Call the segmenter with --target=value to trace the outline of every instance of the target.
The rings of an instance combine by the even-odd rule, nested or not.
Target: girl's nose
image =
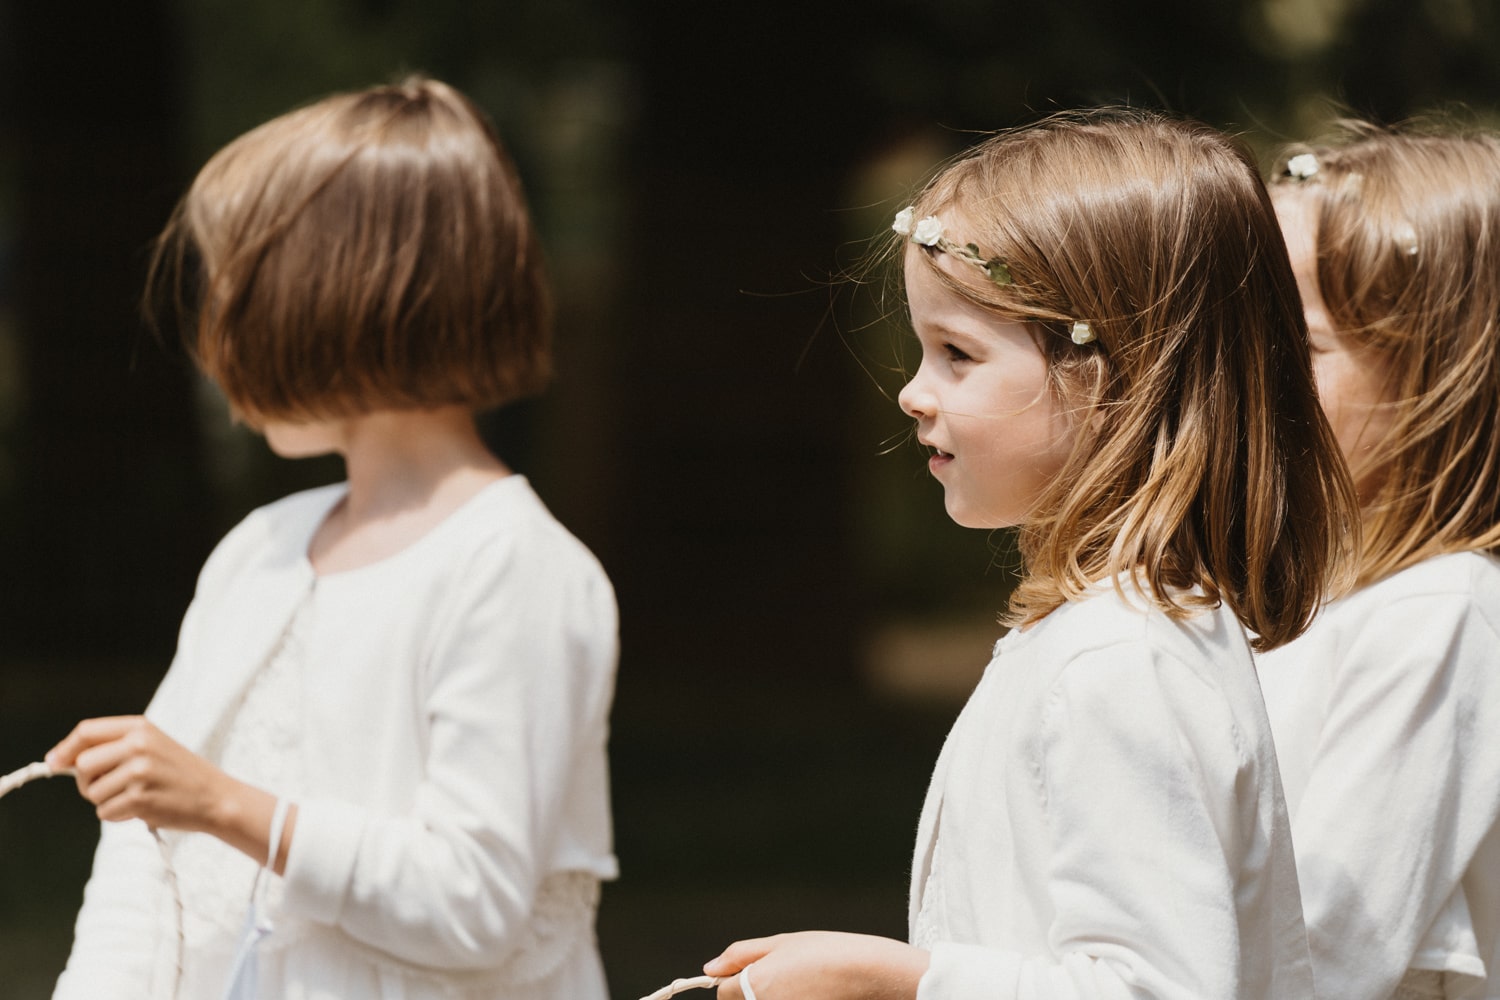
[[[931,394],[926,390],[920,370],[907,382],[898,395],[898,403],[904,413],[914,418],[932,415],[935,409]]]

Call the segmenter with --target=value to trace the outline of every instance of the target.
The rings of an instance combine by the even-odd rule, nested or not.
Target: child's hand
[[[81,795],[95,805],[99,819],[116,822],[138,817],[152,827],[213,832],[219,820],[217,812],[233,779],[203,758],[169,738],[143,716],[86,719],[46,755],[46,762],[55,770],[73,767]]]
[[[749,973],[756,1000],[797,1000],[814,996],[820,1000],[912,1000],[916,995],[918,982],[929,964],[929,953],[902,942],[878,936],[831,932],[802,932],[736,942],[703,967],[707,975],[732,977],[753,963]],[[718,1000],[744,1000],[737,978],[726,979],[718,988]]]

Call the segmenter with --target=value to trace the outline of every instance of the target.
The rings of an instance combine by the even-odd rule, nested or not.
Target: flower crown
[[[1312,153],[1302,153],[1288,158],[1283,170],[1284,175],[1297,181],[1306,181],[1318,173],[1319,165],[1316,156]]]
[[[992,283],[1001,286],[1012,285],[1012,277],[1006,263],[999,257],[985,258],[974,243],[960,245],[946,238],[943,221],[933,214],[916,220],[914,206],[909,206],[897,213],[892,226],[893,231],[908,238],[911,243],[938,250],[964,260],[979,268]],[[1083,345],[1094,341],[1097,337],[1087,321],[1074,321],[1070,335],[1074,344]]]
[[[1308,152],[1289,157],[1282,171],[1283,175],[1299,183],[1309,180],[1319,172],[1319,164],[1315,154]],[[1397,247],[1405,256],[1415,256],[1420,252],[1415,229],[1408,223],[1402,222],[1393,237]]]

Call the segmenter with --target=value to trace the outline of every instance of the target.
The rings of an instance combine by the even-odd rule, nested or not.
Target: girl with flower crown
[[[160,241],[157,271],[195,294],[187,338],[201,367],[225,393],[234,411],[284,457],[339,453],[348,481],[293,495],[251,513],[210,555],[183,623],[175,658],[144,716],[84,720],[46,756],[53,770],[72,769],[104,824],[68,963],[54,1000],[494,1000],[604,1000],[607,993],[593,931],[600,881],[613,876],[605,741],[617,646],[613,591],[596,560],[480,441],[473,411],[538,392],[549,374],[549,302],[538,244],[511,161],[480,110],[449,86],[420,78],[328,98],[254,128],[217,153],[199,174]]]
[[[1364,530],[1355,589],[1326,606],[1303,636],[1261,657],[1259,666],[1288,796],[1315,973],[1322,993],[1343,1000],[1500,997],[1500,584],[1500,136],[1385,130],[1354,123],[1340,140],[1297,153],[1272,190],[1303,296],[1319,393],[1356,481]]]
[[[810,931],[736,942],[706,966],[722,1000],[1085,1000],[1308,1000],[1314,993],[1287,818],[1251,649],[1279,647],[1304,629],[1345,560],[1341,528],[1353,517],[1351,489],[1316,401],[1295,281],[1264,186],[1246,153],[1212,129],[1147,113],[1112,111],[1061,116],[988,140],[944,169],[897,221],[907,297],[922,360],[900,395],[954,521],[978,529],[1017,526],[1026,570],[1005,617],[1011,627],[945,742],[920,819],[911,886],[909,941]]]

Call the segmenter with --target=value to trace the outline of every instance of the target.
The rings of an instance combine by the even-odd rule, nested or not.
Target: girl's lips
[[[953,460],[953,456],[951,454],[934,449],[934,453],[930,457],[928,462],[929,470],[934,473]]]

